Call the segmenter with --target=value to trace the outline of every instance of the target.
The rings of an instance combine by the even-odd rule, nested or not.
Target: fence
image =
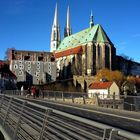
[[[41,98],[45,98],[51,100],[55,100],[72,103],[81,104],[96,105],[102,107],[118,109],[123,109],[131,111],[140,111],[140,96],[122,96],[124,95],[119,96],[117,95],[113,96],[113,95],[106,99],[101,99],[97,97],[99,96],[95,96],[92,98],[88,98],[88,97],[87,93],[73,92],[54,91],[41,90],[40,90],[39,94]],[[2,94],[9,95],[13,95],[18,96],[24,94],[22,95],[27,95],[27,91],[25,89],[23,93],[22,94],[20,90],[7,90],[2,92],[4,93]]]
[[[11,140],[21,140],[25,139],[26,140],[59,140],[112,140],[121,139],[125,138],[125,140],[133,139],[138,140],[139,136],[135,135],[135,134],[123,132],[122,130],[118,130],[106,125],[100,124],[96,122],[79,117],[73,115],[49,108],[44,107],[33,103],[27,102],[17,98],[15,98],[8,96],[0,95],[0,123],[2,127],[8,134]]]

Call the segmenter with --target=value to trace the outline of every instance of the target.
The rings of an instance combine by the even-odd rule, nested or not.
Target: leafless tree
[[[5,52],[4,60],[9,60],[10,56],[10,51],[11,49],[14,50],[16,49],[13,47],[9,48],[7,48]]]

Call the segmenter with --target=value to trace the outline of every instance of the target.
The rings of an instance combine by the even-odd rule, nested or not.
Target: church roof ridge
[[[64,50],[70,48],[76,47],[82,44],[90,42],[98,42],[98,43],[102,42],[106,42],[111,43],[111,42],[107,35],[100,24],[98,24],[94,25],[94,26],[90,28],[90,27],[85,29],[81,31],[71,35],[64,38],[58,47],[56,51],[59,51]]]

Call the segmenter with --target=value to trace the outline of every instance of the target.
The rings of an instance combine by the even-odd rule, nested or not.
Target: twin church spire
[[[51,41],[51,45],[50,52],[54,52],[57,48],[60,43],[60,29],[58,21],[58,12],[57,3],[56,5],[55,12],[53,25],[52,26]]]
[[[70,19],[69,6],[68,7],[67,12],[66,23],[64,31],[64,37],[70,36],[72,33],[72,31],[70,23]]]
[[[57,3],[56,5],[54,19],[54,21],[52,27],[51,42],[51,51],[50,49],[51,52],[55,51],[60,43],[60,27],[58,21],[58,12]],[[66,25],[64,31],[64,37],[69,36],[73,33],[72,32],[70,24],[70,19],[69,6],[67,10]]]
[[[61,40],[60,39],[60,27],[58,21],[58,8],[56,3],[56,5],[54,19],[53,25],[52,26],[51,41],[51,47],[50,52],[54,52],[57,48],[59,45]],[[72,29],[70,23],[70,16],[69,7],[68,5],[67,11],[66,24],[64,30],[64,37],[70,36],[72,33]],[[93,20],[93,16],[91,12],[90,21],[90,27],[92,27],[94,25]]]

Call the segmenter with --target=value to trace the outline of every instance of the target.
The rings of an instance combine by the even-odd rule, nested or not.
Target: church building
[[[61,42],[60,37],[60,27],[58,21],[58,9],[56,4],[56,6],[54,20],[52,28],[51,43],[51,52],[53,52],[56,60],[58,73],[60,79],[67,79],[73,77],[73,75],[84,76],[90,76],[95,75],[97,71],[104,68],[109,68],[107,69],[113,70],[115,69],[116,51],[116,50],[113,44],[109,38],[100,24],[94,24],[92,12],[91,14],[89,23],[89,27],[77,33],[72,34],[72,29],[70,23],[70,17],[69,6],[67,10],[66,25],[64,29],[64,38]]]

